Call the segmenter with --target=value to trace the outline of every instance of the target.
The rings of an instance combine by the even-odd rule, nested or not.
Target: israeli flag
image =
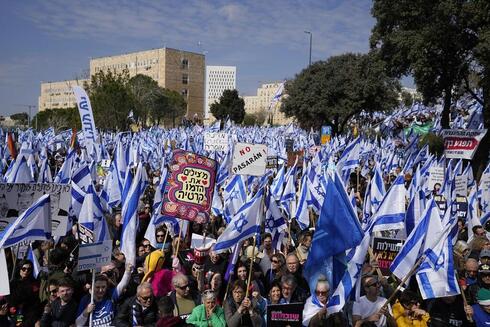
[[[272,196],[270,192],[267,192],[265,199],[266,214],[265,221],[265,232],[271,233],[274,247],[275,249],[278,244],[280,234],[286,230],[287,228],[286,220],[285,220],[281,211],[275,200]]]
[[[282,207],[286,213],[288,217],[292,217],[293,214],[296,209],[296,165],[291,167],[286,176],[286,183],[282,196],[281,194],[280,203]]]
[[[405,243],[391,265],[390,269],[394,275],[401,279],[402,279],[409,273],[421,256],[433,249],[443,239],[444,231],[441,220],[441,216],[438,208],[433,198],[427,205],[422,216],[424,217],[408,237]]]
[[[237,212],[246,200],[247,196],[244,182],[241,175],[235,175],[232,180],[228,183],[224,189],[224,216],[228,223],[231,219]]]
[[[36,280],[41,270],[41,268],[38,260],[33,251],[32,247],[32,243],[30,243],[27,255],[27,259],[31,261],[33,265],[33,275]]]
[[[301,229],[303,230],[309,227],[310,221],[309,216],[308,205],[309,195],[307,181],[307,174],[305,173],[301,179],[301,186],[300,197],[298,201],[298,205],[294,217],[297,221]]]
[[[386,195],[386,192],[380,165],[376,164],[374,171],[374,175],[370,185],[371,209],[371,214],[375,214],[377,212],[380,205]]]
[[[90,185],[85,195],[82,206],[80,210],[79,218],[78,222],[85,227],[93,232],[94,236],[94,243],[101,242],[111,239],[110,238],[107,225],[106,220],[103,215],[103,210],[101,205],[100,200],[92,186]]]
[[[50,194],[45,194],[36,201],[13,222],[6,227],[5,230],[0,233],[0,248],[5,248],[13,246],[25,241],[46,240],[51,239],[52,226],[50,208]]]
[[[263,211],[262,202],[264,194],[264,188],[261,188],[250,201],[244,204],[236,214],[223,232],[217,240],[214,250],[219,253],[233,247],[235,244],[260,232],[260,226],[263,219]]]
[[[126,262],[135,265],[136,255],[136,236],[138,228],[138,220],[137,211],[140,197],[142,196],[147,185],[147,176],[146,171],[141,162],[138,165],[136,173],[133,179],[126,196],[123,197],[124,201],[122,209],[122,214],[123,224],[121,236],[121,252],[125,253]]]
[[[6,183],[33,183],[34,179],[28,166],[25,157],[18,156],[12,168],[6,175]]]
[[[400,229],[404,228],[405,214],[405,202],[406,190],[404,184],[404,177],[402,174],[396,178],[387,194],[380,205],[378,210],[373,217],[374,224],[373,231],[380,231],[394,229]]]

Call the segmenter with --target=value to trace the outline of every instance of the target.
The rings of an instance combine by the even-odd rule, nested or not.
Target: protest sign
[[[442,130],[442,136],[444,139],[444,154],[448,159],[455,158],[459,158],[471,160],[480,142],[485,135],[487,131],[486,129],[476,130],[467,130],[460,129],[456,130]]]
[[[332,127],[330,126],[326,126],[326,125],[321,127],[321,143],[322,145],[327,143],[331,141]]]
[[[227,152],[228,150],[228,134],[224,132],[215,133],[213,132],[207,132],[204,136],[204,150],[207,151],[222,151]]]
[[[0,231],[3,231],[4,228],[27,209],[38,199],[45,194],[50,194],[50,200],[52,224],[52,236],[66,236],[68,221],[68,214],[71,203],[71,187],[68,185],[49,183],[35,183],[31,184],[11,183],[0,184]]]
[[[285,148],[287,152],[293,151],[294,145],[294,139],[291,139],[289,138],[285,140]]]
[[[452,208],[452,211],[457,218],[460,219],[460,218],[466,221],[467,215],[468,205],[467,198],[463,196],[456,196],[455,201]]]
[[[269,169],[276,169],[278,166],[278,156],[268,156],[266,162],[266,168]]]
[[[78,267],[78,271],[88,270],[93,269],[97,270],[111,262],[112,246],[112,240],[107,240],[103,242],[80,244],[79,246]]]
[[[436,166],[432,166],[429,170],[428,188],[430,191],[434,190],[434,186],[438,183],[440,188],[443,185],[444,181],[444,167]]]
[[[216,171],[216,161],[193,153],[179,149],[174,151],[170,166],[170,170],[166,181],[161,214],[165,216],[169,216],[192,221],[199,223],[204,223],[208,221],[209,216],[212,203]]]
[[[377,237],[373,237],[373,245],[372,247],[374,256],[377,258],[378,264],[381,271],[384,276],[390,276],[391,273],[389,269],[394,259],[400,250],[403,244],[403,240],[399,239],[385,238]]]
[[[296,166],[298,166],[302,167],[303,163],[304,151],[302,150],[298,151],[288,152],[287,155],[287,166],[289,167],[293,167],[295,164],[296,161]],[[297,158],[297,162],[296,160]]]
[[[233,155],[232,172],[233,174],[242,175],[261,176],[265,174],[267,155],[267,145],[256,144],[236,143],[234,148]]]
[[[444,216],[447,206],[446,198],[442,195],[435,195],[434,198],[434,200],[440,211],[441,215],[441,217]]]
[[[467,175],[458,175],[454,177],[455,183],[455,187],[454,191],[456,195],[459,195],[465,197],[467,196],[468,184],[468,179]]]
[[[302,314],[304,306],[304,303],[290,303],[292,304],[287,304],[267,305],[267,326],[274,327],[284,327],[288,326],[295,327],[302,327]]]

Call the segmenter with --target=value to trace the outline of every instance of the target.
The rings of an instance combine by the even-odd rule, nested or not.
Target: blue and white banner
[[[72,89],[76,98],[78,108],[82,125],[82,129],[84,134],[84,138],[85,146],[89,154],[91,155],[96,152],[97,135],[97,131],[95,125],[94,119],[89,97],[85,91],[81,86],[73,86]]]

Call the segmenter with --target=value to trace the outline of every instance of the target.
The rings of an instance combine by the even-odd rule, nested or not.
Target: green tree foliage
[[[490,2],[486,0],[436,0],[432,1],[416,0],[401,0],[397,1],[374,0],[372,12],[377,21],[371,36],[371,47],[380,49],[381,56],[387,63],[390,75],[397,76],[412,74],[416,83],[426,102],[442,97],[444,102],[444,107],[441,123],[444,128],[449,127],[449,109],[454,98],[461,95],[461,92],[454,92],[462,87],[483,105],[484,125],[490,127]],[[472,162],[477,179],[487,162],[490,149],[490,134],[487,134],[482,141]],[[480,99],[472,89],[475,83],[484,93]]]
[[[38,112],[33,118],[31,122],[32,127],[36,127],[37,124],[37,130],[42,130],[51,127],[55,128],[56,131],[68,129],[72,128],[81,129],[81,125],[79,113],[78,108],[74,107],[73,108],[61,109],[49,109],[42,111]]]
[[[182,95],[175,91],[160,87],[155,80],[146,75],[138,74],[129,80],[129,88],[133,97],[135,108],[134,114],[136,120],[145,125],[149,122],[158,125],[164,120],[171,121],[175,127],[175,121],[186,113],[187,104]]]
[[[225,90],[217,103],[213,103],[210,108],[211,112],[216,119],[224,121],[228,117],[233,121],[238,124],[242,122],[245,116],[244,100],[238,96],[238,90]]]
[[[441,156],[443,154],[444,150],[444,141],[442,137],[438,135],[432,133],[428,133],[422,137],[419,143],[419,148],[421,148],[427,144],[428,144],[430,152],[437,155],[437,156]]]
[[[248,126],[254,126],[252,125],[262,126],[266,120],[267,118],[267,113],[263,110],[256,113],[254,113],[250,114],[246,113],[242,122],[243,125]]]
[[[443,128],[449,128],[449,112],[453,100],[452,95],[453,88],[459,85],[468,74],[469,66],[468,55],[474,41],[474,37],[465,31],[465,21],[469,18],[463,8],[464,1],[456,0],[436,0],[432,1],[418,0],[402,0],[398,1],[382,0],[375,0],[373,5],[372,12],[377,21],[371,36],[371,47],[380,49],[380,55],[386,63],[391,76],[398,77],[411,74],[414,78],[417,88],[422,94],[425,102],[434,102],[442,96],[444,107],[441,122]]]
[[[19,113],[13,114],[9,117],[17,123],[15,124],[22,125],[27,125],[28,121],[28,114],[25,112],[21,112],[23,113]]]
[[[129,86],[129,74],[126,69],[123,73],[115,73],[111,71],[100,71],[92,76],[88,91],[94,115],[95,124],[97,128],[103,129],[120,130],[125,130],[128,124],[127,117],[130,111],[135,108],[135,102]]]
[[[295,117],[301,126],[308,129],[312,127],[318,129],[323,125],[332,125],[335,133],[342,130],[348,119],[364,110],[369,111],[379,110],[383,111],[390,110],[398,105],[398,93],[401,89],[398,81],[386,75],[384,63],[380,60],[375,52],[367,54],[354,54],[350,53],[331,57],[327,60],[316,62],[296,75],[294,79],[287,82],[285,88],[286,96],[280,109],[288,117]]]

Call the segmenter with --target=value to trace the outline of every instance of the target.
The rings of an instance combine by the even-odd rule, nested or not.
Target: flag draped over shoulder
[[[0,233],[0,248],[10,247],[24,241],[47,240],[51,239],[51,232],[52,228],[50,210],[50,194],[45,194],[36,201],[12,223],[8,225],[4,231]]]
[[[308,282],[311,289],[314,290],[319,275],[323,274],[328,278],[332,289],[336,288],[346,269],[346,264],[345,251],[355,247],[361,242],[364,234],[361,228],[357,217],[354,212],[347,196],[338,176],[335,176],[336,181],[329,177],[327,182],[325,198],[313,238],[310,252],[304,268],[304,275]]]

